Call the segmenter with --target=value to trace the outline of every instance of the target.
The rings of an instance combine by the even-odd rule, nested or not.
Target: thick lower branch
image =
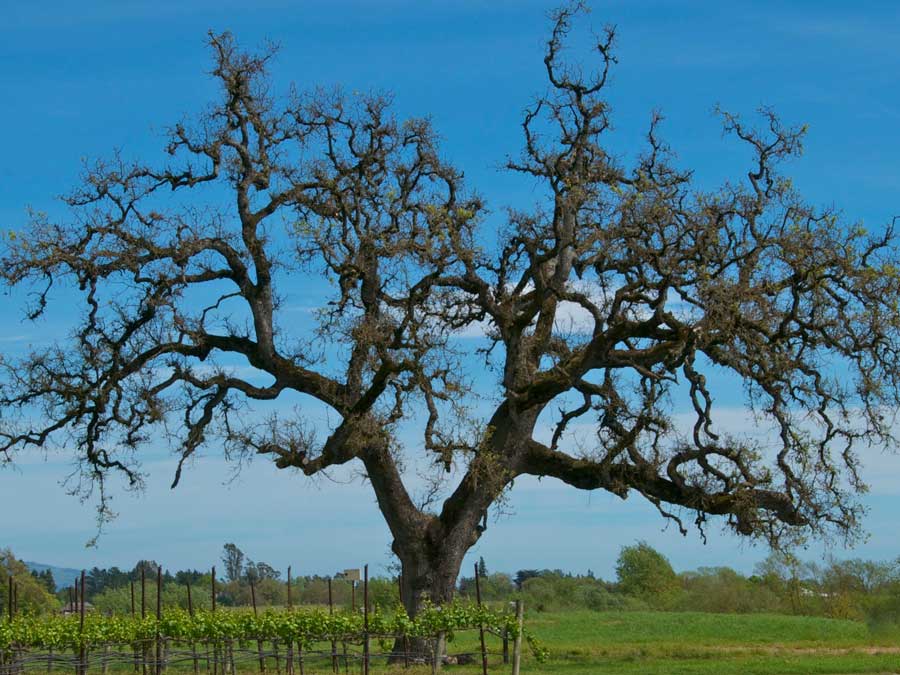
[[[661,501],[714,515],[736,515],[739,519],[754,511],[767,511],[786,525],[801,526],[809,524],[808,518],[803,515],[787,495],[774,491],[745,486],[729,492],[708,492],[698,487],[682,485],[657,475],[649,463],[644,467],[621,463],[606,466],[587,459],[578,459],[533,441],[529,445],[526,458],[522,465],[522,473],[539,476],[551,476],[577,488],[586,490],[603,488],[625,498],[628,489],[635,489],[648,496]]]

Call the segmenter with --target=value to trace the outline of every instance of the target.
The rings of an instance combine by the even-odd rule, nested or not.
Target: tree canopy
[[[523,475],[553,477],[579,489],[641,495],[684,530],[686,515],[702,528],[709,516],[720,516],[736,533],[770,539],[829,528],[851,536],[859,525],[859,444],[895,446],[891,423],[898,404],[900,268],[892,225],[868,232],[833,209],[808,204],[783,172],[784,162],[801,152],[804,129],[784,125],[772,110],[762,109],[759,128],[723,111],[724,128],[752,157],[716,190],[701,186],[661,140],[659,114],[653,115],[636,161],[622,160],[608,149],[612,113],[606,95],[615,58],[613,28],[599,34],[585,68],[568,61],[563,48],[581,4],[554,11],[544,57],[548,88],[524,112],[522,150],[506,166],[537,187],[538,203],[527,210],[492,211],[443,155],[428,119],[396,120],[388,97],[317,89],[276,97],[266,69],[273,52],[241,52],[231,34],[209,35],[220,96],[202,116],[169,129],[165,163],[114,158],[88,166],[81,184],[66,199],[71,217],[56,220],[37,213],[4,244],[0,274],[7,284],[34,292],[27,316],[35,320],[53,309],[54,288],[76,288],[82,314],[69,340],[0,361],[0,457],[9,462],[28,448],[64,447],[80,461],[84,490],[96,489],[105,509],[105,478],[113,472],[140,486],[140,450],[165,437],[180,457],[172,486],[201,447],[220,448],[235,460],[256,454],[311,477],[348,462],[360,462],[391,531],[410,599],[426,593],[439,600],[450,593],[463,556],[484,531],[488,509]],[[732,433],[718,421],[715,388],[738,383],[759,423],[775,432],[764,440]],[[330,284],[304,333],[284,310],[282,298],[288,285],[324,280]],[[418,504],[404,481],[405,458],[418,451],[449,484]],[[331,426],[316,426],[304,413],[254,414],[256,406],[294,393],[329,409]],[[463,367],[477,358],[494,378],[494,395],[476,405]],[[595,433],[580,448],[567,439],[575,424],[592,424]],[[680,397],[693,417],[685,430],[673,417]],[[458,338],[467,329],[485,332],[477,350]],[[401,428],[418,429],[418,443],[399,442]]]
[[[647,601],[655,606],[664,605],[667,599],[671,597],[678,586],[678,579],[668,559],[646,542],[642,541],[633,545],[622,547],[616,562],[616,574],[620,589],[624,593]]]
[[[37,577],[31,573],[25,563],[15,557],[12,551],[8,549],[0,549],[0,586],[0,610],[6,615],[9,611],[11,601],[15,611],[27,614],[35,614],[48,611],[56,608],[59,604],[53,594],[56,589],[49,589],[44,578]],[[9,580],[12,576],[14,586],[12,599],[9,592]]]

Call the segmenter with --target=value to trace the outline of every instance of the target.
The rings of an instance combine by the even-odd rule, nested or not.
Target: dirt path
[[[874,656],[879,655],[900,655],[900,646],[869,646],[847,647],[804,647],[785,645],[761,645],[759,646],[710,646],[709,650],[737,654],[742,653],[776,655],[784,654],[797,655],[835,655],[862,654]]]

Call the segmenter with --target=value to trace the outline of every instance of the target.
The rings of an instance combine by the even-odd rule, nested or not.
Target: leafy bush
[[[7,608],[9,600],[8,595],[8,576],[11,572],[15,582],[19,613],[26,614],[37,614],[56,609],[59,605],[57,598],[51,594],[41,580],[32,575],[24,563],[16,558],[10,549],[0,549],[0,607]]]
[[[131,593],[130,586],[122,586],[115,588],[109,588],[95,595],[91,600],[95,610],[103,614],[130,615],[131,611]],[[187,587],[173,582],[163,584],[162,605],[164,609],[178,608],[186,610],[188,606]],[[206,610],[211,609],[211,594],[208,588],[201,586],[191,586],[191,599],[195,610]],[[156,608],[156,581],[145,583],[145,605],[147,614],[155,614]],[[135,609],[139,616],[141,606],[140,586],[138,582],[135,586]]]
[[[680,576],[683,591],[675,602],[673,608],[682,611],[694,611],[724,613],[776,612],[783,608],[784,604],[777,594],[769,588],[742,575],[729,567],[702,567],[695,571],[685,573]]]
[[[678,579],[668,559],[642,540],[635,545],[622,547],[616,565],[616,572],[620,590],[625,594],[641,599],[653,608],[668,608],[672,603],[679,589]]]
[[[584,593],[582,599],[583,606],[594,611],[641,611],[649,609],[647,603],[637,598],[619,593],[613,593],[602,587],[597,586],[584,589]]]

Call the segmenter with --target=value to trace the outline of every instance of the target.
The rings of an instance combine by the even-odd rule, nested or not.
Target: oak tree
[[[200,448],[221,449],[235,460],[254,455],[311,477],[350,462],[361,466],[392,535],[408,610],[450,598],[464,555],[483,534],[489,509],[523,476],[551,477],[578,489],[642,496],[683,529],[715,517],[739,534],[773,540],[803,532],[853,534],[859,526],[859,446],[893,444],[891,416],[898,406],[900,269],[892,226],[868,233],[836,212],[807,203],[781,171],[784,161],[800,153],[803,134],[764,109],[759,128],[723,112],[724,129],[750,152],[752,162],[716,189],[706,189],[674,161],[653,118],[634,162],[620,160],[609,148],[608,75],[615,62],[612,28],[599,35],[583,68],[564,58],[563,48],[579,4],[554,12],[544,58],[548,89],[524,112],[522,152],[507,162],[546,198],[532,209],[488,212],[484,201],[443,156],[427,119],[396,120],[386,97],[322,91],[274,96],[266,69],[273,52],[243,53],[229,34],[209,36],[221,95],[197,121],[171,127],[163,164],[114,158],[88,167],[82,183],[66,199],[71,216],[59,221],[37,214],[5,244],[0,272],[6,283],[35,293],[27,316],[35,320],[53,308],[53,288],[75,289],[83,311],[69,340],[0,361],[0,457],[9,462],[26,450],[61,446],[78,457],[84,489],[97,489],[102,510],[110,474],[140,485],[140,450],[166,437],[180,456],[173,486]],[[740,387],[760,424],[775,430],[762,440],[728,431],[717,417],[717,386]],[[292,395],[306,397],[331,411],[327,430],[297,413],[253,414],[258,406]],[[433,464],[448,483],[422,504],[408,487],[409,460]],[[325,280],[319,311],[299,321],[282,306],[286,290],[305,283],[317,290]],[[495,381],[494,394],[474,402],[465,374],[477,358]],[[683,401],[693,417],[686,429],[672,417]],[[569,438],[575,424],[595,430],[577,445]],[[419,431],[418,443],[400,442],[400,429]],[[465,331],[484,331],[482,342],[459,339]]]

